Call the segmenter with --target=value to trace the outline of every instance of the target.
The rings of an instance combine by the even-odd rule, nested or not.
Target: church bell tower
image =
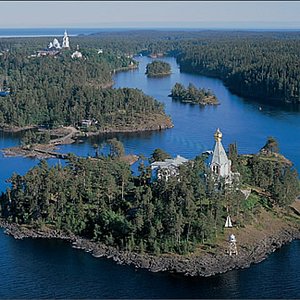
[[[67,31],[65,30],[63,39],[62,48],[65,49],[70,49],[69,42],[69,38],[67,34]]]
[[[214,148],[212,160],[210,164],[210,168],[213,174],[217,175],[219,177],[226,177],[230,176],[231,172],[231,162],[228,158],[222,144],[222,133],[218,127],[214,135],[215,141],[215,148]]]

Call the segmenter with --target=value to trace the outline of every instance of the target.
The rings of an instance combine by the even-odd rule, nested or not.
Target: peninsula
[[[300,218],[300,208],[295,200],[299,193],[299,178],[290,161],[278,153],[278,146],[275,138],[269,138],[260,152],[250,155],[239,155],[235,144],[230,145],[228,157],[222,145],[222,134],[218,129],[215,134],[215,147],[212,153],[204,153],[189,161],[182,158],[173,160],[161,150],[154,151],[150,160],[158,173],[153,173],[154,169],[141,163],[138,176],[132,175],[129,164],[121,159],[123,152],[121,144],[116,141],[112,142],[108,156],[100,155],[94,158],[81,158],[71,155],[66,167],[58,166],[50,168],[44,160],[23,176],[15,174],[10,178],[11,186],[0,198],[1,208],[2,226],[6,228],[6,232],[18,238],[31,237],[62,238],[72,241],[73,247],[87,250],[97,257],[103,256],[112,258],[119,263],[133,265],[155,271],[166,271],[195,276],[208,276],[237,268],[243,268],[262,260],[275,249],[295,238],[299,238]],[[233,234],[236,238],[237,252],[230,256],[228,236]],[[231,218],[232,226],[224,226],[226,218]],[[208,155],[213,155],[207,164]]]

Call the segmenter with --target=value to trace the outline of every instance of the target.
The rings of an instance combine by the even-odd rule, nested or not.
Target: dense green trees
[[[0,39],[0,83],[6,78],[8,84],[16,91],[20,91],[20,85],[29,89],[21,94],[29,99],[42,95],[43,91],[39,91],[37,95],[32,95],[32,87],[42,79],[45,83],[45,87],[49,86],[49,76],[53,78],[52,82],[60,84],[59,78],[68,81],[76,82],[84,80],[91,85],[95,86],[99,84],[108,83],[111,79],[110,71],[128,66],[133,61],[131,56],[138,53],[142,53],[146,55],[150,53],[161,53],[176,56],[182,72],[188,71],[220,78],[235,92],[241,95],[263,100],[269,103],[275,103],[277,99],[279,103],[288,102],[299,103],[300,96],[299,81],[300,73],[298,63],[300,44],[300,34],[296,32],[227,32],[209,31],[177,32],[152,31],[111,32],[104,32],[88,36],[71,37],[71,46],[78,44],[82,47],[81,51],[86,59],[85,61],[75,60],[71,66],[70,51],[65,52],[64,59],[66,66],[60,64],[61,57],[57,59],[46,58],[41,61],[27,57],[32,53],[48,44],[49,38],[22,38]],[[50,97],[60,97],[61,91],[54,90]],[[36,76],[27,77],[29,71]],[[100,48],[104,51],[100,54],[96,51]],[[45,62],[51,59],[51,64]]]
[[[163,114],[163,106],[152,98],[145,95],[140,90],[130,89],[102,89],[102,87],[111,82],[110,68],[108,63],[100,59],[80,60],[74,61],[70,58],[63,56],[56,59],[52,57],[37,58],[29,59],[16,54],[11,54],[5,59],[0,60],[0,67],[8,69],[9,83],[13,92],[11,96],[0,97],[0,124],[7,124],[16,126],[35,125],[43,124],[53,127],[60,125],[78,125],[84,119],[97,119],[99,128],[104,128],[112,124],[117,125],[129,124],[147,118],[147,114],[156,113]]]
[[[132,124],[141,124],[154,114],[164,114],[163,105],[151,97],[147,96],[140,90],[127,88],[119,89],[96,89],[86,86],[73,86],[68,89],[45,89],[42,98],[32,98],[19,92],[12,96],[0,98],[0,124],[6,124],[18,126],[33,125],[46,125],[50,127],[56,127],[60,125],[80,125],[82,120],[89,119],[97,121],[97,127],[101,129],[120,127]],[[56,96],[49,96],[56,90]],[[37,89],[32,91],[36,93]]]
[[[218,101],[215,95],[211,90],[207,90],[203,88],[198,89],[191,83],[190,82],[187,88],[186,88],[181,84],[180,83],[176,83],[172,89],[171,92],[170,97],[175,100],[178,100],[185,103],[202,104],[200,105],[213,104],[218,104]]]
[[[205,186],[203,181],[199,180],[198,172],[203,171],[204,164],[202,160],[198,159],[188,167],[183,167],[181,171],[181,183],[176,179],[146,184],[137,177],[132,177],[129,166],[116,158],[105,157],[86,159],[82,159],[71,156],[66,167],[55,166],[50,169],[44,161],[23,176],[14,174],[10,180],[12,187],[1,198],[2,215],[9,220],[22,224],[52,225],[59,229],[68,230],[75,233],[125,249],[156,252],[177,252],[181,253],[191,251],[198,241],[212,237],[215,233],[206,228],[205,221],[212,212],[208,205],[203,204],[199,197],[205,197]],[[219,225],[223,222],[220,218]]]
[[[90,119],[96,121],[98,129],[121,127],[125,125],[133,126],[145,123],[155,114],[164,114],[163,106],[152,98],[143,94],[139,89],[112,89],[107,87],[113,83],[111,73],[113,69],[124,65],[123,59],[115,57],[111,54],[104,54],[98,55],[96,51],[90,51],[85,54],[86,59],[71,60],[69,52],[64,52],[58,57],[29,57],[22,52],[12,51],[0,56],[0,76],[9,78],[5,83],[12,89],[12,95],[5,97],[0,97],[0,125],[24,126],[29,125],[46,125],[50,127],[56,127],[60,125],[79,125],[83,119]],[[129,62],[130,58],[124,58],[124,62]]]
[[[49,131],[39,132],[29,130],[25,132],[21,140],[21,143],[23,146],[35,144],[46,144],[50,142],[50,138],[51,138]]]
[[[232,38],[216,40],[212,39],[200,45],[185,45],[177,59],[182,71],[194,72],[205,75],[218,77],[223,80],[228,87],[237,94],[248,97],[263,100],[270,103],[274,103],[274,101],[300,103],[300,89],[299,85],[300,71],[298,64],[299,47],[300,43],[299,36],[295,40],[293,35],[284,39],[272,38],[266,34],[252,37],[250,34],[241,34],[241,38]]]
[[[120,144],[116,139],[109,142],[113,147],[111,155],[94,158],[80,158],[70,155],[68,163],[64,168],[59,165],[49,168],[46,162],[42,161],[23,176],[15,174],[10,178],[11,186],[0,198],[2,216],[13,222],[38,226],[50,226],[70,232],[130,251],[150,252],[156,254],[169,252],[186,253],[193,251],[201,243],[214,243],[215,236],[223,232],[228,207],[233,220],[236,224],[243,225],[262,204],[264,200],[261,195],[254,192],[246,201],[234,184],[232,189],[225,189],[225,184],[220,181],[217,188],[214,180],[204,162],[204,158],[200,156],[180,167],[180,176],[152,182],[149,168],[143,165],[139,167],[140,172],[138,176],[132,176],[129,165],[118,158]],[[260,189],[264,195],[269,197],[270,205],[287,206],[299,192],[299,183],[297,174],[289,165],[279,159],[261,154],[253,156],[237,156],[236,147],[231,146],[232,157],[236,160],[236,168],[242,174],[240,185],[247,184]],[[154,153],[164,153],[159,150]]]
[[[171,67],[169,63],[162,61],[156,60],[146,65],[146,73],[148,77],[154,77],[170,75],[171,73]]]
[[[158,148],[154,150],[151,156],[150,161],[151,162],[160,161],[164,161],[166,159],[171,158],[170,154],[169,154],[163,150],[159,148]]]
[[[270,205],[276,204],[274,205],[286,206],[292,203],[300,193],[300,188],[298,175],[296,170],[292,167],[292,163],[277,152],[279,148],[278,143],[274,137],[268,137],[266,144],[258,154],[254,155],[247,155],[237,156],[237,149],[236,145],[230,145],[230,158],[232,159],[234,171],[240,171],[242,182],[252,186],[261,188],[262,192],[269,196]]]

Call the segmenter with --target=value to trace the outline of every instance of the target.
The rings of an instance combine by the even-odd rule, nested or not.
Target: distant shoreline
[[[59,35],[57,34],[48,34],[50,35],[46,34],[48,35],[0,35],[0,38],[26,38],[43,37],[54,37]],[[68,34],[68,36],[72,37],[76,37],[80,34]]]

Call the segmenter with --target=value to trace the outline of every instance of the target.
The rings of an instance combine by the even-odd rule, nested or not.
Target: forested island
[[[219,104],[219,103],[215,95],[211,90],[207,90],[203,88],[198,89],[191,83],[190,82],[187,88],[186,88],[181,84],[180,83],[176,83],[173,88],[172,87],[171,93],[169,96],[174,100],[179,100],[180,102],[204,105],[215,105]]]
[[[109,155],[98,154],[92,158],[81,158],[70,154],[67,166],[58,165],[50,168],[44,160],[24,175],[14,174],[9,180],[11,187],[0,197],[1,207],[2,225],[17,238],[30,237],[57,237],[69,239],[76,248],[82,248],[93,252],[95,256],[105,256],[112,257],[120,263],[126,263],[156,271],[160,270],[173,271],[190,275],[210,275],[241,266],[248,266],[252,262],[261,260],[270,251],[293,238],[299,233],[300,217],[291,211],[290,207],[299,193],[299,182],[297,173],[292,167],[291,163],[277,152],[278,147],[275,139],[270,138],[260,153],[253,155],[238,155],[236,143],[229,146],[229,156],[232,161],[233,170],[241,174],[240,178],[228,189],[221,180],[216,188],[215,179],[206,163],[206,155],[202,154],[180,166],[178,176],[171,177],[167,180],[152,180],[151,169],[141,162],[138,176],[133,175],[128,164],[121,159],[124,154],[124,150],[120,142],[116,141],[110,144]],[[227,231],[223,228],[229,208],[234,225],[233,231],[239,236],[239,255],[232,257],[228,256],[226,248]],[[155,150],[150,161],[162,160],[170,156],[162,150]],[[247,190],[251,193],[245,198],[242,190]],[[265,249],[260,242],[260,235],[265,241]]]
[[[162,61],[156,60],[146,65],[146,73],[148,77],[156,77],[167,76],[171,74],[171,67],[169,63]]]

